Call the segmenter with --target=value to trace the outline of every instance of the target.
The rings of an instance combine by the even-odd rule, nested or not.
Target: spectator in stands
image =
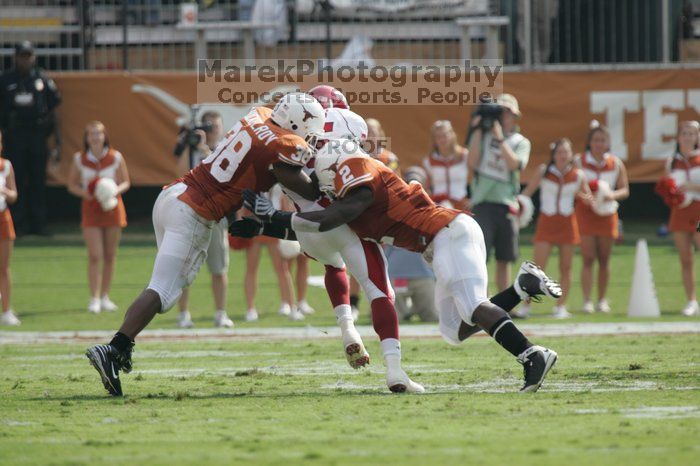
[[[432,146],[432,151],[423,161],[423,167],[427,173],[429,182],[429,188],[432,199],[437,203],[449,207],[463,210],[468,207],[467,191],[468,179],[468,168],[467,164],[468,150],[458,144],[456,134],[449,120],[438,120],[431,126]]]
[[[20,321],[11,308],[11,281],[9,265],[15,237],[15,232],[12,218],[7,206],[16,202],[18,196],[16,187],[13,167],[10,161],[0,157],[0,297],[2,300],[2,314],[0,317],[0,325],[6,325],[15,326],[20,325]],[[2,154],[3,145],[2,142],[2,134],[0,131],[0,154]]]
[[[211,284],[215,307],[214,326],[222,328],[231,328],[234,324],[226,312],[226,301],[228,285],[229,254],[227,237],[228,221],[224,217],[212,229],[212,237],[207,252],[206,263],[211,276]],[[191,155],[180,158],[193,166],[197,165],[213,151],[224,136],[223,120],[221,114],[215,111],[206,111],[201,118],[202,124],[210,129],[206,130],[195,130],[200,138],[200,142]],[[180,313],[177,318],[177,323],[180,328],[190,328],[194,326],[189,309],[190,291],[188,287],[183,289],[179,302]]]
[[[413,315],[417,315],[422,322],[434,322],[438,320],[437,312],[435,306],[435,280],[434,273],[421,254],[409,251],[405,249],[386,246],[384,250],[387,258],[389,275],[396,295],[396,308],[399,315],[403,320],[409,320]],[[424,188],[428,186],[428,175],[422,167],[412,166],[405,171],[404,178],[405,182],[421,184]]]
[[[54,135],[55,145],[52,156],[53,161],[57,161],[61,147],[61,139],[58,121],[55,110],[62,100],[54,82],[35,66],[35,57],[32,43],[25,41],[15,46],[14,68],[0,75],[0,129],[5,136],[5,157],[12,162],[17,182],[18,201],[12,209],[18,235],[29,233],[46,235],[48,231],[46,227],[46,167],[49,154],[47,142],[50,135]]]
[[[110,300],[109,293],[115,266],[116,254],[122,230],[127,224],[126,212],[121,195],[130,188],[130,181],[126,163],[121,153],[111,147],[105,126],[100,121],[91,121],[86,125],[83,140],[84,150],[75,154],[68,178],[68,192],[82,199],[81,218],[81,225],[88,252],[88,278],[91,296],[87,310],[92,313],[117,310],[117,305]],[[102,196],[102,179],[111,180],[114,191],[110,193],[106,198]]]
[[[265,236],[256,236],[246,250],[246,269],[244,283],[244,290],[248,307],[245,320],[249,322],[257,321],[259,317],[255,304],[255,299],[257,291],[257,274],[261,256],[261,250],[264,245],[267,249],[277,277],[280,291],[281,303],[277,314],[286,316],[293,321],[299,321],[304,319],[304,315],[296,307],[293,294],[292,279],[288,266],[283,259],[279,249],[279,239]],[[269,195],[275,208],[279,210],[282,191],[279,186],[275,185]],[[244,215],[250,215],[250,213],[244,211]]]
[[[553,317],[559,319],[572,317],[566,308],[566,300],[571,284],[571,268],[575,245],[581,243],[574,208],[576,195],[590,196],[589,188],[582,171],[576,167],[571,141],[563,138],[552,143],[549,163],[541,165],[522,193],[528,197],[532,197],[539,187],[540,195],[540,208],[534,240],[534,262],[545,270],[552,247],[557,246],[559,250],[559,266],[562,294],[553,310]],[[510,314],[523,318],[528,317],[530,310],[529,304],[523,303],[520,308]]]
[[[499,291],[506,288],[511,284],[510,273],[511,264],[518,258],[519,227],[516,216],[519,206],[515,198],[520,191],[520,173],[527,166],[532,143],[520,133],[517,122],[521,115],[517,99],[509,94],[503,94],[495,101],[503,108],[501,117],[493,122],[491,129],[485,129],[480,115],[475,115],[472,119],[470,125],[471,138],[469,144],[468,167],[474,174],[471,186],[471,203],[475,217],[483,231],[488,255],[495,248],[496,268],[496,283]]]
[[[667,160],[666,170],[668,175],[672,177],[688,199],[684,204],[672,206],[669,222],[669,229],[673,234],[675,244],[678,251],[682,270],[683,283],[688,301],[681,313],[686,316],[695,316],[700,314],[696,292],[696,283],[694,269],[694,251],[700,250],[700,233],[697,228],[700,217],[700,124],[696,121],[686,121],[681,124],[678,132],[676,150],[675,154]]]
[[[586,313],[600,312],[609,313],[610,308],[606,295],[610,274],[610,260],[613,244],[619,233],[617,208],[618,202],[629,197],[629,185],[626,169],[621,160],[609,152],[610,139],[608,130],[594,121],[588,134],[585,153],[578,157],[578,161],[590,186],[592,195],[580,195],[575,210],[581,238],[581,251],[583,259],[581,278],[584,302],[582,310]],[[598,300],[595,308],[591,300],[593,281],[593,268],[596,261],[598,262]]]

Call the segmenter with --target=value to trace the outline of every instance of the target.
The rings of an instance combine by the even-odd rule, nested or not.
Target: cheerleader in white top
[[[91,295],[87,310],[96,314],[102,311],[114,311],[118,308],[110,299],[108,295],[111,285],[121,233],[127,222],[125,207],[121,195],[130,188],[130,179],[123,156],[110,146],[105,126],[100,121],[92,121],[86,125],[84,136],[84,150],[75,154],[68,181],[68,192],[82,199],[81,216],[81,225],[88,252],[88,276]]]
[[[596,310],[605,313],[611,312],[606,296],[610,273],[610,258],[614,242],[618,236],[618,217],[617,210],[618,202],[629,197],[629,184],[626,169],[621,160],[609,152],[610,140],[608,130],[594,121],[588,135],[585,153],[579,156],[578,161],[591,188],[592,196],[581,195],[575,209],[581,237],[581,251],[583,259],[581,279],[584,302],[582,310],[587,313],[592,313]],[[591,300],[593,281],[593,268],[596,261],[598,262],[598,300],[595,309]]]
[[[553,247],[559,247],[559,280],[563,293],[553,310],[553,318],[566,318],[570,317],[565,305],[571,282],[571,268],[575,245],[580,243],[579,229],[574,212],[575,199],[577,195],[590,196],[589,188],[582,170],[576,167],[570,139],[562,138],[551,144],[550,163],[541,165],[524,190],[523,195],[532,197],[538,188],[540,193],[540,208],[534,240],[534,261],[544,269],[547,264],[549,256]],[[522,316],[528,312],[528,306],[522,306],[517,315]]]
[[[435,202],[446,207],[463,210],[468,207],[467,193],[468,175],[468,169],[467,162],[468,150],[458,144],[456,134],[449,120],[438,120],[431,126],[431,132],[433,143],[433,151],[423,161],[423,167],[428,174],[430,187],[431,197]]]
[[[9,205],[15,203],[18,195],[16,187],[14,172],[12,165],[9,160],[0,157],[0,293],[2,301],[2,314],[0,317],[0,325],[6,325],[15,326],[20,325],[20,321],[12,310],[10,305],[11,289],[11,284],[9,264],[15,238],[16,237],[12,218],[9,209]],[[0,155],[2,152],[2,135],[0,132]]]
[[[669,222],[669,229],[673,234],[675,244],[678,251],[682,270],[683,283],[688,301],[682,311],[682,315],[691,316],[700,314],[695,288],[694,255],[700,248],[700,233],[698,229],[700,220],[700,124],[696,121],[688,121],[681,124],[677,138],[677,149],[674,155],[667,160],[666,169],[667,176],[673,179],[678,188],[682,192],[681,201],[671,206],[671,212]]]

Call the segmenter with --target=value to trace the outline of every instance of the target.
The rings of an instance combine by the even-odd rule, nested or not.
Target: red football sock
[[[372,322],[375,330],[381,341],[390,338],[399,339],[399,326],[397,313],[392,301],[386,297],[374,299],[371,303]]]
[[[345,304],[350,305],[349,296],[349,283],[344,269],[336,268],[327,264],[324,269],[326,270],[324,279],[326,289],[333,307]]]

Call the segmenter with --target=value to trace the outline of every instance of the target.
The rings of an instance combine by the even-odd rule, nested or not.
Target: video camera
[[[493,127],[495,121],[500,119],[503,114],[504,107],[499,104],[495,101],[488,97],[481,99],[479,104],[472,115],[472,118],[477,115],[481,117],[478,127],[469,127],[465,143],[467,146],[475,129],[480,129],[484,132],[490,131]]]
[[[191,152],[200,144],[200,136],[197,132],[199,129],[209,134],[213,129],[213,124],[210,122],[204,122],[200,125],[196,125],[193,120],[186,126],[182,127],[178,135],[176,145],[173,152],[176,157],[180,157],[187,147]]]

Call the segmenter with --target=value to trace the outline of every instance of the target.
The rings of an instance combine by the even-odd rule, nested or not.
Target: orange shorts
[[[81,228],[92,227],[104,228],[113,227],[119,227],[123,228],[127,225],[127,221],[125,209],[121,196],[119,196],[117,206],[110,211],[104,212],[96,200],[82,200],[82,217]]]
[[[534,242],[544,242],[552,244],[570,244],[574,245],[580,243],[579,229],[575,215],[566,216],[557,214],[550,216],[541,213],[538,218],[534,240]]]
[[[0,213],[0,241],[12,241],[16,239],[16,236],[13,221],[9,209],[6,209]]]
[[[686,207],[682,209],[678,208],[672,208],[668,227],[670,232],[695,232],[699,221],[700,221],[700,201],[696,200]]]
[[[596,236],[607,237],[617,239],[619,235],[618,225],[619,217],[617,212],[611,215],[605,216],[597,215],[589,206],[577,201],[575,210],[576,218],[579,228],[579,232],[581,236]]]

